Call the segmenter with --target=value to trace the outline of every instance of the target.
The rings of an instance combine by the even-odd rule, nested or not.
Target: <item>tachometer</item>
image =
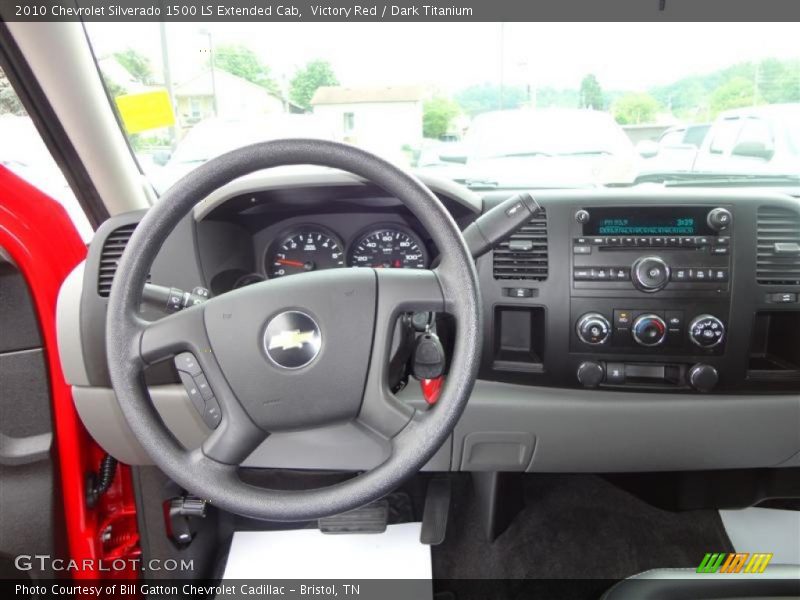
[[[422,242],[412,232],[396,226],[388,226],[370,232],[358,238],[351,247],[349,265],[355,267],[390,268],[410,268],[423,269],[427,267],[428,261],[427,253]]]
[[[302,228],[274,244],[266,257],[266,270],[270,278],[302,273],[317,270],[341,267],[345,266],[345,258],[342,244],[335,235],[320,228]]]

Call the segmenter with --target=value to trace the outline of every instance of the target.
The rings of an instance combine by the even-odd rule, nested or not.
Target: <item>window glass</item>
[[[63,205],[84,241],[88,243],[93,235],[93,230],[84,212],[58,166],[53,158],[2,69],[0,67],[0,163]]]

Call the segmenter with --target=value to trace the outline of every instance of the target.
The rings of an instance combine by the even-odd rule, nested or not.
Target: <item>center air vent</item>
[[[542,210],[532,219],[507,240],[498,244],[493,251],[493,264],[494,278],[504,280],[526,280],[543,281],[547,279],[548,273],[548,250],[546,212]]]
[[[763,206],[758,209],[757,226],[757,280],[758,284],[796,285],[800,284],[800,213],[786,208],[770,206]]]
[[[98,274],[98,295],[102,297],[108,297],[119,260],[136,226],[136,223],[120,227],[110,233],[105,240],[102,248],[99,265]]]

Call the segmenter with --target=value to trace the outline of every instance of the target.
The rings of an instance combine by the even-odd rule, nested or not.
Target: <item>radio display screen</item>
[[[709,226],[706,221],[708,209],[701,207],[601,207],[588,209],[590,216],[589,222],[584,224],[584,234],[598,236],[705,236],[717,235]]]

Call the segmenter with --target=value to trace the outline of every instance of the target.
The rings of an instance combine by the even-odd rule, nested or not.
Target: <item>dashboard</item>
[[[533,193],[543,210],[476,261],[483,302],[484,342],[479,380],[454,435],[427,467],[432,470],[482,470],[590,472],[800,466],[800,202],[791,196],[771,191],[719,189],[670,190],[640,187],[626,189],[546,190]],[[151,270],[151,282],[187,290],[203,285],[216,295],[276,277],[298,277],[311,270],[366,267],[427,269],[436,263],[438,252],[427,232],[404,206],[367,182],[335,173],[320,176],[256,177],[232,184],[201,202],[166,242]],[[58,310],[79,312],[60,335],[82,360],[69,374],[81,416],[101,444],[118,445],[129,438],[108,426],[124,427],[109,389],[104,343],[104,318],[110,281],[108,269],[143,213],[114,216],[99,229],[81,273],[65,285]],[[384,452],[368,434],[345,425],[331,430],[271,436],[246,466],[359,469],[379,463]],[[183,443],[196,443],[199,434],[174,396],[182,391],[171,364],[145,374],[155,403]],[[426,180],[462,229],[513,193],[493,190],[480,196],[454,183]],[[424,407],[419,386],[412,381],[397,397]],[[146,460],[134,448],[116,449],[130,462]],[[443,339],[453,323],[439,322]]]

